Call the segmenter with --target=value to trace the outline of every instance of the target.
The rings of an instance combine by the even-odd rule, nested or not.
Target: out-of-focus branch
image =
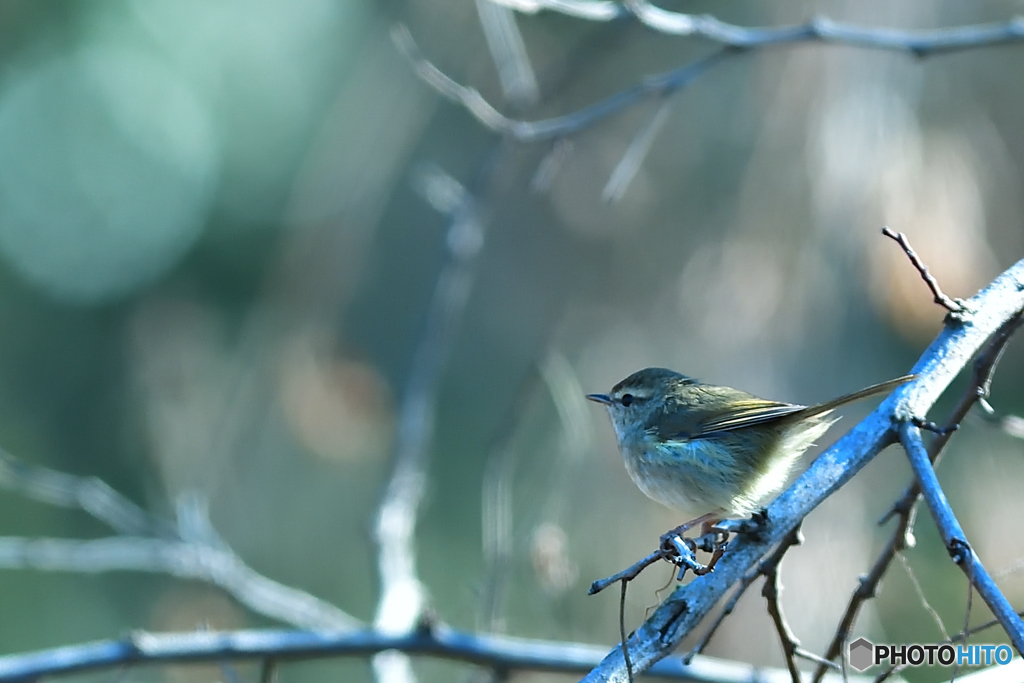
[[[505,99],[518,108],[535,103],[539,96],[539,92],[535,74],[529,60],[521,34],[517,26],[514,13],[507,7],[485,0],[477,0],[476,4],[480,20],[491,56],[497,70]]]
[[[673,104],[672,93],[668,93],[657,105],[647,123],[638,130],[629,146],[610,176],[608,181],[602,192],[602,200],[609,202],[615,202],[622,198],[627,188],[641,167],[655,139],[667,120]]]
[[[457,83],[424,58],[406,27],[398,24],[392,31],[392,39],[398,49],[408,59],[421,79],[440,94],[462,106],[484,126],[495,132],[523,142],[529,142],[559,138],[582,130],[649,97],[667,95],[681,89],[706,72],[734,50],[723,48],[680,68],[646,78],[641,82],[603,100],[563,116],[531,122],[509,118],[488,103],[477,90]]]
[[[221,587],[241,603],[256,613],[302,628],[350,630],[359,626],[360,622],[339,609],[307,593],[276,582],[255,572],[230,550],[185,541],[126,536],[118,536],[92,540],[0,537],[0,567],[90,573],[113,571],[132,571],[162,573],[179,578],[203,581]]]
[[[182,578],[204,581],[221,587],[254,612],[301,628],[350,629],[359,627],[361,623],[340,609],[309,594],[273,581],[250,568],[217,535],[207,517],[205,504],[194,496],[184,496],[178,501],[176,525],[154,517],[97,478],[76,476],[18,460],[8,453],[0,450],[0,485],[43,503],[80,509],[119,532],[117,536],[91,540],[46,538],[0,537],[0,567],[92,573],[111,571],[138,571],[162,573]]]
[[[713,573],[696,578],[687,585],[677,588],[641,626],[630,640],[629,651],[635,671],[641,672],[674,650],[682,639],[689,634],[733,584],[740,580],[755,563],[786,536],[809,512],[849,480],[883,448],[895,440],[895,425],[924,414],[976,353],[1006,322],[1024,310],[1024,261],[1020,261],[993,281],[987,288],[966,302],[965,311],[948,319],[944,330],[925,352],[913,370],[919,379],[899,388],[868,417],[822,454],[802,476],[769,506],[767,526],[757,535],[741,535],[730,548]],[[617,647],[587,676],[586,681],[625,681],[625,670],[621,647]]]
[[[1024,622],[998,588],[969,543],[942,490],[921,437],[920,429],[909,420],[901,424],[900,437],[921,488],[924,499],[945,543],[947,550],[1000,622],[1019,652],[1024,651]]]
[[[586,20],[607,22],[631,18],[658,32],[687,37],[699,37],[734,48],[755,48],[789,43],[818,42],[911,53],[917,57],[1020,41],[1024,36],[1024,19],[1015,18],[1005,22],[919,30],[902,30],[884,27],[866,27],[819,17],[802,24],[773,27],[745,27],[724,22],[710,15],[694,15],[664,10],[644,0],[627,0],[621,3],[586,0],[490,0],[527,14],[547,10]]]
[[[700,16],[670,12],[640,1],[620,3],[564,0],[492,0],[500,4],[526,13],[547,9],[588,20],[605,21],[634,17],[652,29],[675,35],[703,37],[719,44],[719,49],[691,63],[660,74],[644,78],[641,82],[603,100],[566,115],[532,122],[510,118],[500,112],[475,89],[457,83],[423,57],[405,26],[396,26],[391,33],[395,45],[410,61],[421,79],[440,94],[462,106],[483,125],[494,131],[524,142],[559,138],[582,130],[647,98],[667,95],[680,90],[728,57],[760,48],[816,42],[904,52],[919,57],[1024,40],[1024,19],[1015,18],[1007,22],[926,30],[902,30],[856,26],[819,17],[804,24],[775,27],[744,27],[728,24],[708,15]],[[622,175],[626,175],[631,161],[623,166]],[[609,184],[615,192],[621,183]]]
[[[989,404],[987,400],[981,399],[978,404],[981,409],[981,416],[983,420],[999,429],[1006,434],[1018,439],[1024,439],[1024,418],[1016,415],[1004,415],[999,413]]]
[[[81,510],[120,534],[155,536],[174,539],[176,532],[173,525],[154,518],[103,481],[95,477],[80,477],[19,460],[5,450],[0,449],[0,486],[34,500],[50,505]]]
[[[326,631],[246,630],[229,632],[207,631],[157,634],[136,632],[123,639],[67,646],[25,654],[0,656],[0,681],[22,681],[75,673],[150,664],[221,662],[260,660],[274,663],[264,671],[272,671],[288,661],[304,661],[316,658],[352,656],[364,657],[389,650],[469,663],[499,671],[543,671],[578,675],[591,669],[606,651],[603,647],[577,643],[521,639],[502,636],[472,634],[437,626],[394,637],[371,630],[341,633]],[[687,666],[677,658],[660,662],[646,672],[649,677],[707,683],[783,683],[790,679],[784,670],[757,667],[709,657],[699,657]],[[871,679],[861,677],[850,679],[864,683]]]
[[[456,180],[436,169],[427,169],[419,177],[419,189],[433,206],[451,217],[446,243],[448,258],[439,275],[414,357],[399,411],[393,470],[378,511],[374,531],[378,552],[380,591],[374,626],[382,635],[397,636],[412,632],[423,613],[426,594],[416,573],[414,541],[416,518],[423,493],[426,464],[432,442],[438,389],[447,357],[472,286],[475,259],[483,245],[484,232],[472,197]],[[384,653],[375,657],[373,664],[377,679],[383,683],[402,683],[414,679],[408,659],[397,653]]]
[[[674,35],[703,37],[718,44],[717,49],[690,63],[643,79],[636,84],[595,103],[562,116],[534,121],[514,119],[502,113],[474,88],[457,83],[424,57],[405,25],[394,26],[391,39],[424,82],[440,94],[463,107],[484,126],[497,133],[522,142],[562,139],[651,97],[662,100],[646,124],[639,131],[611,175],[601,195],[611,203],[621,198],[646,156],[671,107],[672,96],[728,57],[762,48],[816,42],[906,52],[917,57],[1024,40],[1024,18],[1001,23],[913,31],[855,26],[819,17],[804,24],[775,27],[743,27],[725,23],[709,15],[697,16],[663,10],[643,0],[629,0],[623,3],[564,0],[477,0],[485,35],[507,97],[519,105],[537,99],[537,90],[514,18],[496,12],[509,8],[531,13],[546,9],[589,20],[604,21],[632,18],[657,31]],[[501,7],[486,8],[490,2]]]

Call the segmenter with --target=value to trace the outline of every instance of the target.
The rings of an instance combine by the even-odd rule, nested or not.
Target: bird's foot
[[[733,519],[720,521],[714,527],[714,529],[724,534],[735,534],[755,537],[768,528],[769,524],[768,514],[766,509],[763,508],[752,514],[750,518],[746,519]]]
[[[684,537],[685,532],[700,524],[702,529],[701,536],[706,535],[709,529],[721,521],[716,514],[706,514],[678,526],[670,530],[661,536],[661,548],[664,550],[671,550],[671,542],[674,537]]]
[[[709,519],[702,522],[701,535],[695,538],[687,538],[682,534],[693,526],[693,522],[683,525],[662,535],[660,550],[663,558],[680,568],[677,580],[682,580],[687,570],[693,571],[695,575],[700,576],[710,573],[723,555],[728,545],[730,534],[728,529],[717,526],[718,520]],[[695,555],[698,550],[711,553],[711,558],[707,565],[698,562]]]

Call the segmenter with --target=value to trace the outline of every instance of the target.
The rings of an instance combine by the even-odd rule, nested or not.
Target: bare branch
[[[623,651],[626,668],[628,683],[634,683],[634,676],[632,664],[629,656],[627,644],[627,635],[625,625],[625,609],[628,581],[622,580],[620,586],[619,617],[619,623],[620,641],[623,645]]]
[[[1024,651],[1024,623],[998,588],[967,541],[965,536],[942,491],[922,440],[919,428],[909,422],[904,422],[900,430],[901,441],[907,452],[912,467],[921,487],[923,496],[951,556],[966,574],[978,592],[1000,622],[1018,651]]]
[[[905,555],[901,553],[896,556],[905,571],[911,583],[918,600],[924,608],[935,624],[943,639],[948,640],[949,634],[937,610],[933,607],[925,594],[923,589],[915,573],[909,565]]]
[[[646,78],[641,82],[603,100],[563,116],[531,122],[512,119],[499,112],[475,89],[457,83],[424,58],[406,27],[399,25],[392,30],[392,39],[398,49],[410,62],[421,79],[441,95],[462,106],[483,125],[493,131],[522,142],[530,142],[559,138],[583,130],[598,121],[621,111],[649,97],[666,95],[681,89],[703,74],[732,52],[732,48],[723,48],[682,67]]]
[[[899,388],[872,414],[821,455],[804,474],[769,506],[767,527],[756,535],[740,535],[713,572],[676,589],[635,633],[628,643],[634,670],[640,672],[671,652],[685,636],[689,634],[725,593],[774,545],[780,542],[806,514],[850,479],[878,452],[895,440],[894,420],[908,420],[911,416],[924,414],[982,345],[1008,320],[1024,309],[1024,261],[1020,261],[993,281],[987,288],[968,301],[966,312],[947,322],[946,328],[926,351],[913,370],[919,377],[916,381]],[[586,681],[624,681],[625,673],[621,648],[616,648],[587,676]]]
[[[913,544],[912,526],[915,513],[915,504],[920,492],[915,488],[911,497],[905,494],[901,502],[906,501],[902,506],[898,505],[899,521],[884,549],[880,553],[868,574],[861,576],[835,631],[832,641],[826,651],[825,660],[831,662],[841,655],[843,647],[847,642],[861,608],[866,601],[875,597],[878,586],[897,554]],[[821,663],[816,669],[812,680],[816,683],[820,681],[827,671],[827,665]]]
[[[887,544],[880,553],[868,574],[861,577],[841,619],[825,656],[826,660],[833,661],[840,655],[842,646],[846,643],[863,603],[875,596],[878,585],[898,553],[914,545],[913,529],[920,492],[919,483],[915,480],[878,523],[884,525],[894,514],[899,520]],[[957,403],[946,418],[942,432],[930,442],[928,449],[932,464],[938,462],[955,426],[965,418],[975,404],[984,400],[998,364],[1011,337],[1021,324],[1024,319],[1020,313],[1010,318],[994,333],[974,359],[971,384],[963,391]],[[820,681],[826,670],[824,666],[819,666],[815,672],[813,681]]]
[[[144,571],[203,581],[219,586],[254,612],[302,628],[352,629],[361,626],[360,622],[343,611],[307,593],[281,584],[259,574],[246,565],[222,540],[208,521],[205,503],[194,496],[184,496],[178,502],[178,524],[174,525],[151,515],[97,478],[76,476],[21,461],[0,449],[0,485],[47,504],[80,509],[109,526],[122,535],[91,540],[9,537],[0,537],[0,567],[91,573],[113,571]]]
[[[545,10],[552,10],[572,17],[596,21],[609,21],[625,16],[622,6],[618,3],[605,0],[491,0],[497,4],[501,4],[523,13],[533,14]]]
[[[273,581],[255,572],[231,551],[182,541],[125,536],[90,540],[39,538],[0,537],[0,567],[90,573],[114,571],[133,571],[162,573],[181,578],[204,581],[219,586],[255,612],[302,628],[351,629],[359,626],[360,622],[339,609],[306,593]]]
[[[506,100],[518,107],[530,105],[536,102],[539,96],[538,85],[513,13],[509,8],[486,0],[477,0],[476,4],[481,24]]]
[[[731,615],[739,601],[753,582],[761,575],[760,567],[755,567],[742,577],[736,589],[723,608],[712,623],[706,632],[697,643],[683,658],[684,663],[689,663],[698,654],[702,653],[720,626],[729,615]]]
[[[598,593],[613,584],[620,581],[627,582],[635,578],[647,567],[659,560],[664,558],[664,553],[659,549],[625,569],[609,577],[594,581],[591,585],[588,591],[588,595],[593,595]]]
[[[1024,36],[1024,20],[1015,18],[1005,22],[921,30],[901,30],[883,27],[865,27],[818,17],[804,24],[775,27],[746,27],[727,23],[709,15],[693,15],[664,10],[644,0],[628,0],[622,4],[584,0],[491,0],[527,14],[548,10],[587,20],[607,22],[633,17],[651,29],[662,33],[687,37],[700,37],[734,48],[755,48],[789,43],[814,42],[905,52],[917,57],[1020,41]]]
[[[334,631],[245,630],[229,632],[206,631],[156,634],[136,631],[123,640],[110,640],[63,647],[26,654],[0,656],[0,681],[21,681],[74,673],[140,665],[260,660],[264,662],[262,680],[270,680],[285,662],[331,657],[364,657],[388,650],[463,662],[493,669],[521,671],[542,671],[580,675],[599,662],[606,649],[596,645],[473,634],[436,626],[397,636],[390,636],[371,630],[341,633]],[[704,683],[781,683],[789,679],[785,671],[758,667],[709,657],[700,657],[687,666],[677,658],[661,662],[647,670],[647,676]]]
[[[1007,323],[993,339],[994,346],[991,358],[980,358],[976,360],[975,377],[980,373],[979,364],[984,368],[987,363],[988,371],[978,383],[976,388],[977,400],[983,419],[997,426],[1009,435],[1017,438],[1024,439],[1024,418],[1012,415],[999,415],[988,402],[992,382],[994,375],[993,369],[1000,360],[1010,338],[1024,322],[1024,315],[1019,315]]]
[[[935,277],[931,275],[927,267],[912,248],[906,235],[902,232],[896,233],[887,227],[882,227],[882,234],[896,241],[902,248],[929,288],[934,297],[934,302],[942,306],[952,313],[959,313],[964,309],[961,302],[954,301],[942,292]]]
[[[437,394],[445,363],[472,286],[474,261],[483,246],[483,225],[479,222],[473,198],[455,180],[439,171],[427,172],[420,179],[421,187],[427,190],[440,184],[447,188],[448,205],[443,207],[434,196],[435,207],[447,209],[451,219],[446,242],[448,259],[439,274],[400,407],[394,457],[394,468],[377,513],[374,536],[378,549],[378,569],[381,586],[374,626],[384,635],[400,635],[412,631],[423,613],[426,597],[416,572],[414,542],[416,518],[423,494],[426,465],[433,435]],[[409,681],[413,678],[408,660],[397,653],[385,653],[374,657],[374,668],[379,681]]]
[[[744,27],[728,24],[710,16],[689,15],[662,10],[646,2],[634,1],[623,4],[572,0],[491,0],[497,3],[525,13],[548,9],[587,20],[604,21],[633,17],[654,30],[674,35],[703,37],[719,44],[719,48],[708,55],[689,64],[651,77],[606,99],[560,117],[530,122],[507,117],[486,101],[477,90],[457,83],[424,58],[406,28],[400,25],[392,29],[392,38],[398,50],[409,59],[420,78],[440,94],[462,106],[483,125],[496,132],[523,142],[560,138],[588,127],[646,98],[666,95],[680,90],[728,57],[760,48],[816,42],[904,52],[917,57],[1019,41],[1024,39],[1024,18],[1000,23],[913,31],[856,26],[819,17],[804,24],[776,27]]]
[[[0,449],[0,486],[42,503],[67,508],[80,509],[120,534],[156,536],[174,539],[177,535],[173,526],[155,518],[101,480],[95,477],[80,477],[19,460],[5,450]]]
[[[787,668],[793,683],[801,683],[801,674],[795,662],[797,656],[828,666],[829,662],[800,647],[800,643],[785,618],[780,601],[782,588],[779,576],[779,567],[787,551],[792,547],[802,543],[799,524],[786,537],[767,560],[761,563],[758,571],[766,578],[761,592],[767,603],[767,609],[773,621],[782,646]]]
[[[951,637],[948,642],[952,643],[959,641],[963,641],[967,638],[988,629],[1000,625],[999,619],[992,619],[976,626],[964,630],[959,633],[952,636]],[[1017,611],[1018,616],[1024,617],[1024,611]],[[997,577],[1000,574],[996,573]]]

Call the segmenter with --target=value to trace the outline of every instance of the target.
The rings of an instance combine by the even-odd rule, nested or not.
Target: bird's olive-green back
[[[743,391],[722,386],[695,384],[676,387],[663,409],[650,415],[647,427],[655,433],[660,440],[696,439],[719,433],[767,423],[787,417],[804,410],[805,406],[762,399]]]

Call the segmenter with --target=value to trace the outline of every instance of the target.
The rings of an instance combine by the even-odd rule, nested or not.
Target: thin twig
[[[912,248],[906,235],[902,232],[896,233],[886,226],[882,228],[882,234],[894,240],[899,244],[934,296],[934,302],[942,306],[952,313],[963,312],[963,303],[955,301],[943,293],[935,277],[931,275],[928,268]]]
[[[965,642],[966,638],[970,637],[990,628],[1000,625],[999,619],[993,619],[952,636],[948,642],[952,643],[957,642]],[[1016,613],[1024,619],[1024,611],[1019,611]]]
[[[727,538],[731,531],[735,530],[741,533],[750,533],[751,520],[745,520],[738,523],[734,520],[726,520],[720,524],[719,530],[694,539],[686,538],[674,532],[669,532],[662,537],[662,546],[629,567],[609,577],[593,581],[587,595],[593,595],[621,580],[629,581],[635,578],[646,568],[658,560],[663,559],[670,562],[679,568],[677,580],[682,581],[687,570],[693,571],[695,575],[699,576],[712,572],[715,566],[724,553],[728,543],[719,538],[724,528]],[[706,566],[696,560],[695,550],[701,550],[713,554]]]
[[[517,25],[515,15],[506,7],[488,0],[477,0],[476,5],[486,42],[499,77],[505,99],[517,108],[534,104],[540,96],[536,76],[530,63],[522,37]]]
[[[943,638],[948,639],[949,635],[940,616],[937,611],[931,604],[911,567],[910,567],[905,554],[901,553],[896,556],[905,571],[911,583],[915,593],[919,601],[932,619]]]
[[[595,595],[614,583],[621,581],[629,581],[635,578],[648,566],[656,562],[664,557],[664,553],[659,549],[625,569],[609,577],[594,581],[588,591],[588,595]]]
[[[874,679],[874,683],[883,683],[888,680],[893,676],[899,673],[907,665],[899,665],[895,666],[891,666],[879,674]]]
[[[801,675],[795,661],[796,654],[799,648],[799,641],[793,632],[784,616],[780,602],[781,584],[779,578],[779,566],[786,552],[791,547],[801,542],[798,525],[780,545],[780,549],[776,551],[770,559],[761,565],[760,571],[765,577],[762,594],[767,603],[767,609],[773,621],[780,639],[787,668],[791,676],[793,683],[801,683]]]
[[[625,627],[625,609],[628,580],[621,580],[621,586],[619,606],[619,620],[620,642],[622,644],[626,667],[628,683],[633,683],[633,670],[629,655],[627,641],[627,635]]]
[[[733,52],[733,48],[722,48],[687,65],[646,78],[641,82],[598,102],[566,115],[532,122],[518,120],[507,117],[486,101],[476,89],[457,83],[424,57],[406,27],[399,24],[392,29],[391,37],[396,47],[408,60],[419,77],[439,94],[460,105],[488,129],[522,142],[531,142],[561,138],[589,127],[598,121],[621,111],[649,97],[666,95],[680,90],[708,71]]]
[[[790,548],[801,543],[803,539],[798,525],[768,559],[759,565],[759,573],[766,577],[761,596],[766,598],[768,611],[773,620],[782,645],[787,664],[787,668],[793,678],[794,683],[800,683],[800,674],[794,659],[798,657],[839,670],[838,666],[803,648],[785,618],[780,601],[782,589],[779,573],[781,562]]]

